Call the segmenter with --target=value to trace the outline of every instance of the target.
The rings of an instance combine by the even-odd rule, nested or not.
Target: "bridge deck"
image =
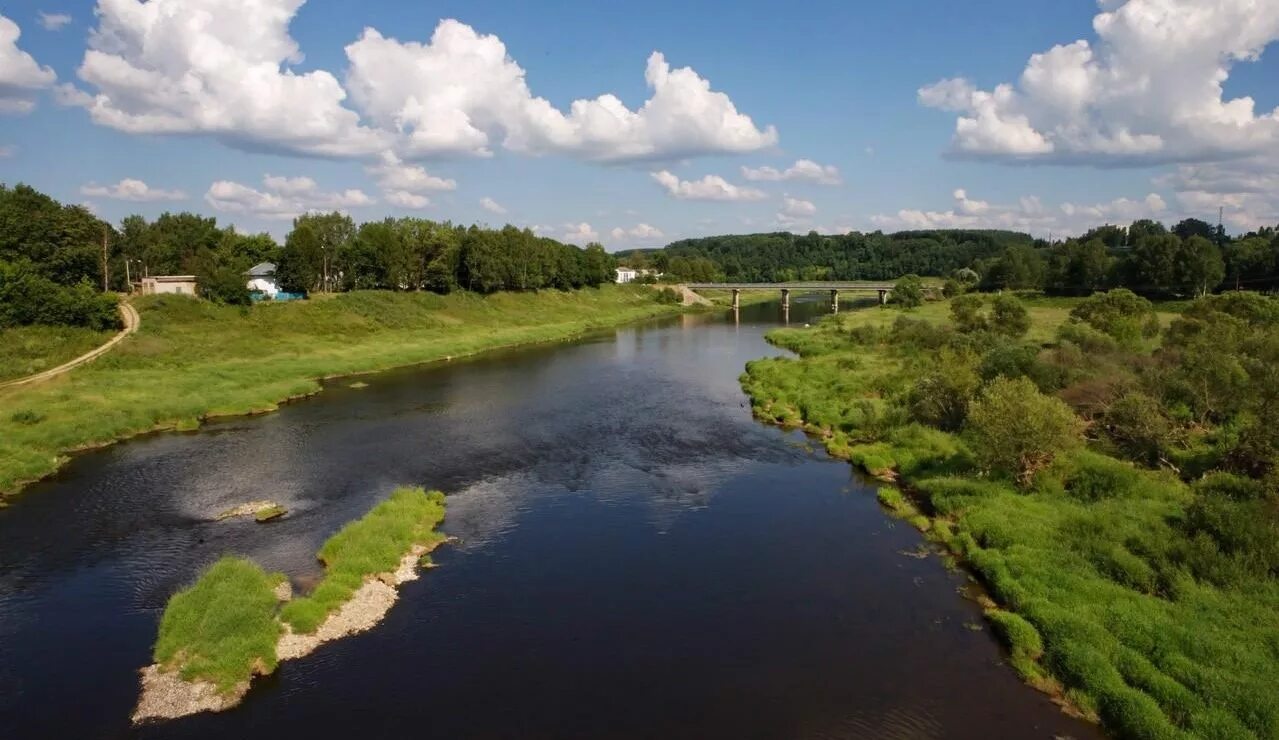
[[[883,282],[879,283],[861,282],[839,282],[833,281],[827,282],[817,281],[811,282],[777,283],[687,283],[686,287],[693,290],[704,289],[735,290],[777,290],[784,289],[797,291],[812,290],[868,291],[873,292],[886,290],[891,291],[894,287],[893,283]]]

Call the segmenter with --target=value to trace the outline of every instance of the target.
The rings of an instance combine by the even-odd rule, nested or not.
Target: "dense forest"
[[[625,261],[667,272],[673,279],[754,281],[894,279],[907,274],[949,278],[959,271],[972,270],[984,290],[1039,290],[1058,295],[1085,295],[1122,286],[1147,296],[1195,296],[1226,288],[1272,289],[1279,286],[1279,229],[1265,228],[1236,237],[1227,236],[1222,229],[1196,219],[1187,219],[1170,228],[1148,219],[1124,227],[1109,225],[1096,228],[1077,238],[1050,243],[1020,233],[1001,231],[927,231],[834,235],[780,233],[711,237],[678,241],[661,250],[631,253]]]
[[[117,227],[102,220],[81,205],[66,205],[21,183],[11,188],[0,184],[0,328],[32,324],[73,325],[108,328],[118,325],[113,291],[124,292],[143,275],[195,274],[201,295],[220,303],[243,304],[250,302],[244,272],[258,262],[275,262],[282,288],[297,292],[373,289],[494,292],[594,286],[614,280],[614,259],[597,243],[581,249],[510,226],[497,230],[406,217],[359,224],[343,213],[309,214],[296,218],[283,246],[267,234],[245,234],[219,225],[216,219],[191,213],[166,213],[151,221],[137,215],[126,217]]]

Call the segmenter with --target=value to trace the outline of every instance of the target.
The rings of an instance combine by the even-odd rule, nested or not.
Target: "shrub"
[[[682,303],[682,299],[678,291],[669,287],[664,287],[656,292],[656,300],[659,304],[668,305],[676,305]]]
[[[1129,464],[1110,457],[1085,450],[1079,450],[1072,457],[1070,464],[1071,469],[1067,475],[1064,483],[1066,491],[1074,498],[1088,502],[1093,502],[1125,495],[1139,485],[1141,473]]]
[[[1104,430],[1108,438],[1129,457],[1148,465],[1155,465],[1162,459],[1172,440],[1173,427],[1170,421],[1164,414],[1162,404],[1155,399],[1143,393],[1134,391],[1125,395],[1110,405],[1103,415]]]
[[[896,283],[891,294],[891,300],[894,304],[906,309],[910,309],[922,305],[924,298],[922,281],[918,276],[911,274],[902,277]]]
[[[985,329],[987,325],[986,318],[979,312],[983,305],[982,297],[975,295],[962,295],[952,299],[950,306],[951,317],[956,329],[961,332],[968,333]]]
[[[1158,320],[1150,301],[1133,293],[1129,290],[1121,288],[1102,293],[1095,293],[1072,310],[1071,319],[1082,322],[1111,337],[1125,347],[1136,348],[1143,338],[1149,338],[1158,334],[1159,328]]]
[[[970,407],[968,429],[977,461],[988,470],[1012,476],[1023,487],[1029,486],[1037,472],[1051,465],[1057,455],[1077,447],[1082,436],[1082,423],[1065,403],[1055,398],[1045,396],[1028,380],[1023,378],[1012,380],[1000,378],[992,382]]]
[[[97,330],[117,329],[121,326],[116,295],[101,292],[85,280],[65,287],[39,274],[29,262],[0,262],[0,328],[35,324],[48,325],[81,326]]]
[[[1029,315],[1021,301],[1011,294],[1001,294],[994,299],[989,323],[992,330],[1010,337],[1020,337],[1026,334],[1030,327],[1031,323]]]
[[[937,356],[936,370],[919,378],[915,383],[907,397],[912,417],[917,421],[948,431],[955,431],[961,428],[967,416],[969,404],[980,385],[980,381],[973,367],[973,357],[944,349]]]

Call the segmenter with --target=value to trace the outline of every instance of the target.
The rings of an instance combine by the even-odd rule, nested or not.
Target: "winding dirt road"
[[[119,305],[124,324],[124,328],[107,342],[92,350],[68,362],[48,370],[21,378],[0,383],[0,389],[36,383],[52,378],[65,373],[98,357],[107,352],[129,335],[135,332],[140,327],[140,316],[134,307],[123,300]]]

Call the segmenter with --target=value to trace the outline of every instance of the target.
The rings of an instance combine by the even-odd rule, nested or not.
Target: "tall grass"
[[[33,386],[0,390],[0,493],[9,493],[58,469],[70,451],[103,444],[151,430],[169,428],[190,429],[212,416],[268,411],[285,399],[316,392],[323,377],[365,372],[471,354],[498,347],[561,340],[594,330],[682,310],[658,304],[650,287],[613,285],[579,291],[492,295],[401,293],[370,291],[318,297],[309,301],[239,308],[218,306],[183,296],[153,296],[136,301],[143,323],[138,333],[98,360],[57,379]],[[14,421],[14,415],[28,410],[40,418],[38,424]]]
[[[116,333],[111,331],[99,331],[82,327],[70,327],[34,325],[0,330],[0,382],[18,378],[52,369],[81,355],[108,341]]]
[[[395,570],[406,553],[415,545],[431,547],[444,539],[435,529],[445,515],[445,496],[437,491],[427,493],[422,488],[399,488],[361,519],[347,525],[324,543],[318,557],[325,565],[325,576],[310,594],[287,602],[281,610],[281,619],[299,633],[313,633],[328,615],[340,608],[363,583],[366,577]]]
[[[282,629],[275,616],[277,601],[272,589],[284,580],[281,574],[268,574],[249,560],[227,556],[221,559],[206,570],[195,584],[172,597],[164,612],[154,650],[154,661],[168,669],[178,669],[185,680],[209,680],[225,693],[255,674],[270,674],[277,666],[276,645]]]

